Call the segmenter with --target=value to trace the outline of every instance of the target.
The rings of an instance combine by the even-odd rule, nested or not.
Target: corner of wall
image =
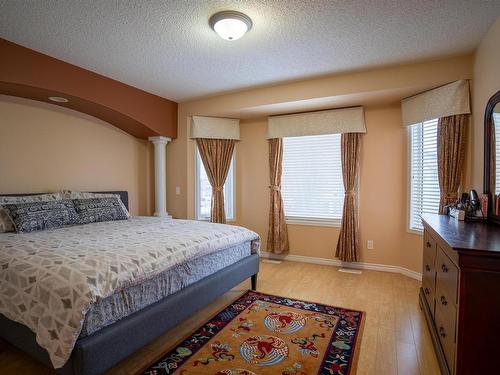
[[[187,122],[187,115],[180,103],[178,108],[177,133],[177,138],[167,145],[167,211],[175,218],[179,218],[184,219],[188,218],[188,204],[190,185],[189,187],[188,173],[190,170],[188,167],[188,145],[189,139]],[[180,195],[175,194],[178,186],[180,189]]]
[[[500,76],[499,71],[500,51],[500,16],[495,22],[483,38],[474,54],[472,92],[472,137],[471,144],[472,146],[470,158],[471,169],[470,178],[471,186],[479,191],[482,191],[483,185],[483,169],[484,133],[483,129],[484,123],[484,111],[489,98],[500,89]]]

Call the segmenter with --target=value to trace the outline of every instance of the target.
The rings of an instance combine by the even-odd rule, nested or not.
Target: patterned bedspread
[[[244,242],[252,241],[252,254],[259,251],[260,242],[258,234],[242,227],[194,221],[152,217],[133,217],[128,220],[96,223],[23,234],[5,233],[0,234],[0,313],[12,320],[28,326],[35,333],[38,344],[47,350],[55,368],[61,368],[68,359],[81,330],[86,313],[93,303],[127,287],[136,285],[172,267]]]

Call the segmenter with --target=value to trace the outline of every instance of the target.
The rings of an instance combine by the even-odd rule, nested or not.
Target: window
[[[341,165],[341,134],[336,134],[326,135],[283,138],[284,149],[282,171],[282,185],[281,189],[284,205],[285,215],[288,222],[334,225],[341,224],[344,194]]]
[[[438,120],[436,119],[417,124],[410,127],[410,174],[409,229],[411,231],[423,232],[423,228],[420,216],[424,213],[437,213],[439,208],[440,191],[438,179],[437,154],[437,128]]]
[[[212,189],[209,181],[200,155],[198,149],[196,151],[196,216],[197,220],[210,220]],[[226,220],[235,220],[234,205],[234,153],[233,156],[227,178],[224,187],[224,196],[225,200],[224,203],[226,218]]]

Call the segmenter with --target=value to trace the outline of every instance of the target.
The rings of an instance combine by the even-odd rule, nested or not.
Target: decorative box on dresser
[[[500,374],[500,226],[484,223],[463,222],[444,215],[424,214],[422,218],[424,229],[423,262],[422,285],[419,298],[420,304],[424,312],[434,345],[442,374],[468,375],[479,374]]]

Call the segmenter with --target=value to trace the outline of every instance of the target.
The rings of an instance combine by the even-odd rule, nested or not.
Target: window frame
[[[228,202],[231,203],[232,209],[232,217],[226,216],[226,222],[233,222],[237,221],[236,210],[236,147],[235,146],[231,160],[231,166],[224,186],[225,210],[227,211],[226,203]],[[203,163],[201,159],[197,145],[195,145],[195,187],[195,219],[199,221],[210,221],[210,217],[204,217],[200,216],[200,177],[199,179],[201,166],[204,168]],[[231,177],[232,185],[230,189],[232,193],[232,199],[228,200],[226,197],[226,186],[227,182]]]
[[[418,230],[411,227],[411,215],[412,217],[411,208],[411,201],[412,197],[411,193],[412,189],[412,155],[411,128],[408,126],[406,130],[407,136],[407,219],[406,228],[408,233],[423,236],[423,231]]]
[[[294,216],[286,215],[286,211],[284,206],[285,216],[285,221],[287,225],[315,226],[320,227],[334,227],[338,228],[341,227],[342,221],[342,217],[338,218],[322,218],[306,217]],[[345,190],[342,198],[344,201],[345,197]],[[292,137],[295,138],[301,138],[299,137]],[[287,147],[284,144],[283,147]],[[283,206],[285,205],[283,201]],[[341,158],[341,155],[338,156]],[[343,179],[342,184],[343,186]],[[359,201],[359,194],[358,199]]]
[[[424,230],[415,229],[411,227],[411,216],[412,218],[411,206],[412,194],[411,196],[412,188],[412,141],[411,126],[406,126],[407,139],[407,143],[406,147],[407,151],[407,213],[406,218],[407,222],[406,225],[406,229],[407,233],[423,236]],[[421,122],[414,125],[422,124],[426,121]]]

